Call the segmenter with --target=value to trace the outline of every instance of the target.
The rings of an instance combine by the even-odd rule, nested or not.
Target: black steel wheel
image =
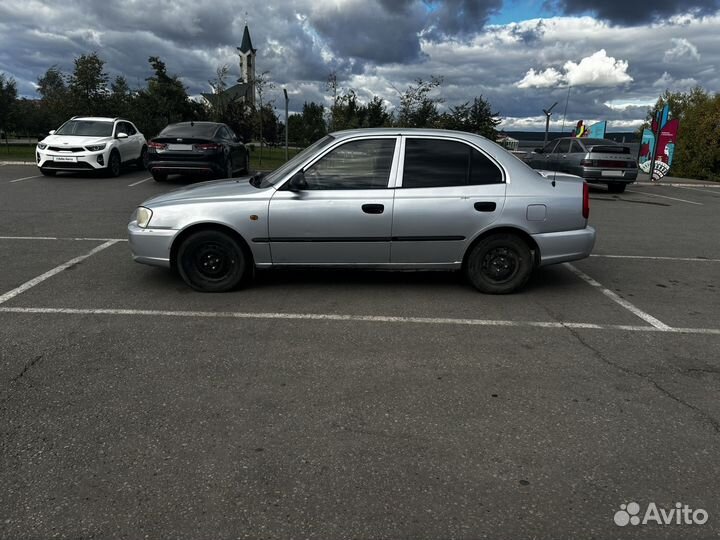
[[[180,246],[177,255],[177,268],[184,281],[193,289],[203,292],[222,292],[231,290],[238,287],[247,273],[247,259],[240,245],[229,235],[219,231],[209,230],[194,233],[187,237]]]
[[[526,242],[517,236],[509,233],[501,233],[484,238],[474,246],[468,256],[466,263],[466,274],[473,285],[483,293],[494,294],[506,294],[514,292],[526,284],[533,270],[533,262],[532,253]]]
[[[121,172],[121,161],[120,156],[117,150],[113,150],[110,155],[107,166],[106,171],[107,175],[111,177],[118,177]]]

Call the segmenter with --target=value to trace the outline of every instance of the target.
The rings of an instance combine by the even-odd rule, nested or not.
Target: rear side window
[[[402,188],[423,188],[446,187],[502,183],[502,174],[499,168],[494,163],[481,153],[466,144],[454,141],[423,139],[406,139]]]
[[[584,149],[582,148],[578,142],[574,141],[573,140],[571,149],[571,153],[585,153]]]
[[[569,153],[571,144],[571,140],[569,139],[562,139],[558,144],[556,148],[554,153],[558,153],[563,154]]]

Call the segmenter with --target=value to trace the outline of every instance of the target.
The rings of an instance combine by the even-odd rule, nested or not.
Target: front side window
[[[545,145],[543,149],[543,153],[547,154],[552,152],[554,148],[557,143],[557,141],[552,141]]]
[[[425,139],[407,139],[405,149],[404,171],[402,184],[402,188],[426,188],[445,187],[502,183],[502,174],[499,168],[487,157],[475,149],[466,144],[456,141]]]
[[[389,180],[396,141],[395,139],[372,139],[348,142],[334,149],[303,172],[308,190],[338,190],[361,189],[376,189],[387,188]]]

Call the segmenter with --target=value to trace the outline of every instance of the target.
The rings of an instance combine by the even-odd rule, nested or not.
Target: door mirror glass
[[[50,130],[49,133],[49,135],[54,135],[56,132],[56,130]]]

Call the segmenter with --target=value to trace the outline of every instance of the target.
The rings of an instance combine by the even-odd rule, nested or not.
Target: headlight
[[[37,142],[37,147],[39,150],[43,150],[47,148],[48,145],[44,143],[40,142],[38,144]]]
[[[141,228],[146,228],[150,221],[152,216],[152,212],[150,209],[143,207],[138,207],[136,213],[136,217],[137,225]]]
[[[102,143],[104,144],[90,145],[85,146],[85,149],[92,152],[104,150],[106,146],[106,143]]]

